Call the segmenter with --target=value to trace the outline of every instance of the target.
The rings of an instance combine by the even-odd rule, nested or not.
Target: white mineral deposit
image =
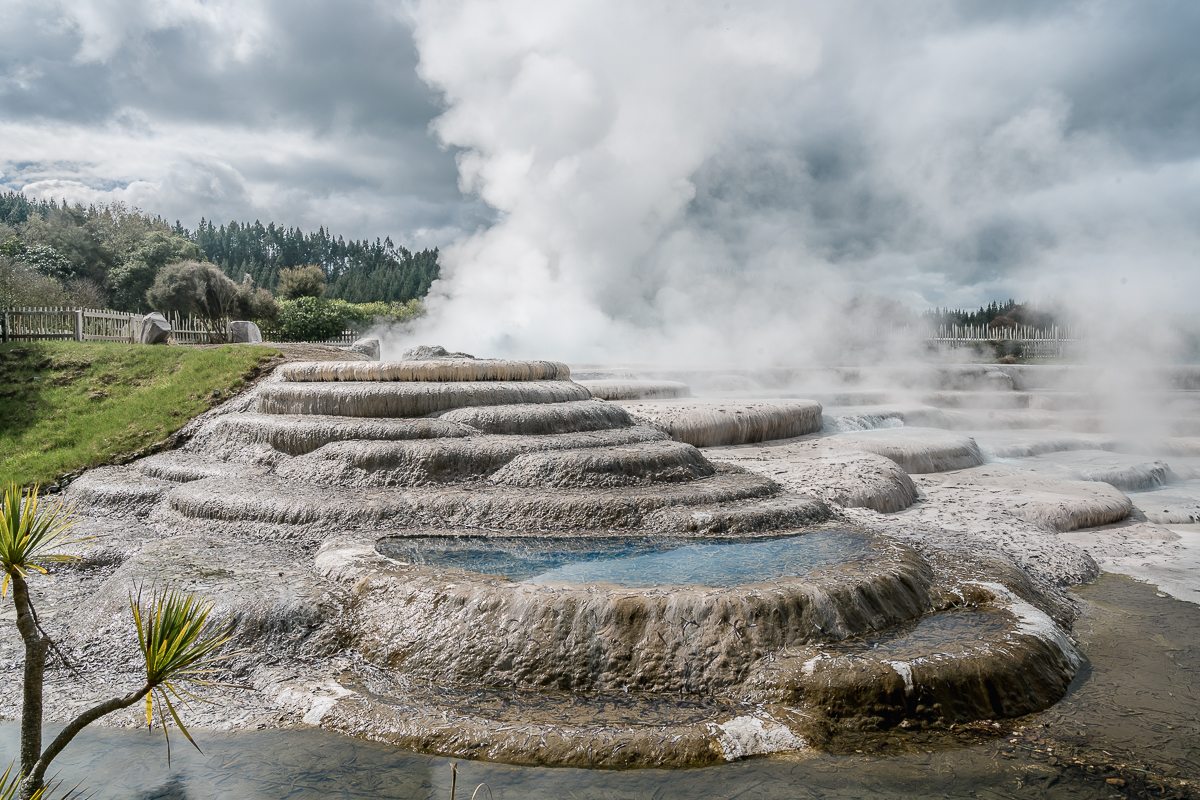
[[[631,399],[632,378],[608,401],[572,379],[565,363],[461,359],[287,364],[250,392],[191,423],[183,447],[120,466],[91,470],[66,492],[102,542],[68,578],[68,595],[89,597],[69,620],[71,646],[110,663],[126,663],[133,640],[111,634],[129,591],[144,581],[170,580],[207,592],[235,622],[237,679],[257,688],[252,700],[205,711],[207,724],[237,727],[305,723],[437,754],[559,766],[696,765],[807,747],[835,732],[949,726],[1045,710],[1063,696],[1081,661],[1070,635],[1078,610],[1069,590],[1106,569],[1126,572],[1194,602],[1196,546],[1192,450],[1185,440],[1162,439],[1160,448],[1070,428],[1080,418],[1062,397],[1058,427],[970,432],[954,414],[1024,407],[1018,384],[1034,382],[1037,372],[926,367],[889,388],[867,391],[848,379],[832,421],[816,401],[802,399],[803,381],[773,386],[770,374],[712,381],[720,397],[695,397],[683,381],[644,380],[648,396]],[[578,695],[642,697],[615,725]],[[876,399],[885,394],[923,394],[927,413],[878,413]],[[528,701],[502,711],[473,699],[476,687],[499,687]],[[49,713],[59,717],[87,698],[87,688],[64,694]]]

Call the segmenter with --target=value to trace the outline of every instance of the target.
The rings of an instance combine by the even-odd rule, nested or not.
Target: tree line
[[[63,202],[30,200],[18,192],[0,193],[0,303],[7,306],[78,305],[136,312],[151,310],[147,294],[166,265],[190,261],[213,265],[236,284],[277,294],[285,271],[315,266],[324,276],[322,297],[354,304],[373,303],[403,305],[422,298],[439,273],[437,248],[413,253],[389,239],[347,240],[321,228],[315,234],[273,223],[233,223],[217,226],[203,218],[195,231],[120,203],[86,206]]]
[[[931,327],[952,326],[1004,327],[1008,328],[1023,325],[1044,329],[1061,324],[1055,311],[1038,307],[1028,303],[1018,303],[1011,298],[1003,303],[994,301],[974,311],[960,309],[936,308],[924,311],[922,319]]]

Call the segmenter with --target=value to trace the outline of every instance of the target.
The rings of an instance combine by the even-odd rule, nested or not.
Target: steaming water
[[[845,531],[832,530],[782,538],[762,539],[737,539],[699,543],[695,539],[648,537],[548,539],[473,537],[391,537],[380,540],[377,548],[383,555],[403,561],[479,573],[504,575],[512,580],[530,583],[584,583],[605,582],[632,588],[678,585],[730,586],[804,575],[815,569],[864,559],[869,553],[869,537]]]
[[[1180,793],[1154,782],[1156,777],[1200,775],[1200,702],[1191,686],[1200,667],[1200,607],[1155,595],[1155,589],[1109,574],[1094,585],[1079,588],[1088,611],[1075,628],[1088,661],[1065,699],[1051,709],[1026,721],[1031,727],[1016,737],[1003,730],[940,732],[896,731],[835,741],[835,751],[772,757],[704,769],[615,771],[536,768],[460,760],[456,797],[467,798],[479,783],[487,781],[496,800],[655,798],[662,800],[723,797],[793,800],[798,797],[837,798],[1108,798],[1118,796],[1181,797]],[[68,787],[81,780],[98,800],[133,798],[140,800],[339,800],[346,798],[445,800],[450,797],[450,759],[411,754],[383,744],[356,740],[308,728],[230,734],[195,730],[204,754],[176,742],[168,768],[161,733],[92,727],[75,740],[53,766]],[[17,756],[17,725],[0,723],[0,764]],[[1123,794],[1105,781],[1119,775],[1130,783]],[[1118,772],[1109,763],[1125,763],[1137,768]]]

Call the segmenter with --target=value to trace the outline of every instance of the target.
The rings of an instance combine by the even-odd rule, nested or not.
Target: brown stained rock
[[[949,534],[925,519],[933,511],[958,524],[962,508],[979,509],[994,528],[1012,527],[1021,511],[972,470],[914,482],[900,465],[946,467],[979,457],[972,440],[941,431],[857,435],[860,441],[899,441],[889,458],[835,436],[705,452],[667,437],[743,442],[809,433],[821,426],[821,407],[810,401],[656,403],[659,428],[633,424],[624,407],[594,399],[550,362],[497,362],[445,359],[400,365],[359,362],[348,357],[288,368],[189,426],[186,449],[99,474],[66,489],[70,499],[153,532],[83,569],[114,569],[72,622],[77,647],[105,656],[102,625],[138,581],[164,580],[209,593],[236,618],[237,635],[251,653],[239,665],[286,718],[430,752],[524,763],[582,766],[687,766],[802,748],[834,731],[1025,713],[1055,702],[1078,663],[1062,629],[1073,618],[1070,604],[998,551],[970,533]],[[642,537],[669,551],[675,538],[696,543],[799,535],[829,528],[838,535],[860,537],[796,568],[729,573],[740,586],[663,585],[634,590],[557,569],[533,574],[532,582],[386,559],[375,550],[376,536],[488,537],[512,554],[529,549],[522,539],[581,549],[590,538]],[[702,579],[667,570],[652,574],[651,583]],[[410,548],[387,549],[399,558],[428,559]],[[473,569],[496,569],[486,552]],[[1022,521],[1018,535],[1045,531]],[[1070,573],[1052,562],[1048,574]]]
[[[712,461],[734,464],[769,475],[783,486],[794,491],[806,493],[843,507],[866,508],[882,513],[892,513],[910,507],[919,495],[909,475],[893,460],[871,453],[838,450],[827,446],[824,439],[810,438],[788,442],[777,442],[705,449],[705,455]]]
[[[489,482],[499,485],[530,487],[583,487],[607,488],[623,486],[686,482],[715,475],[715,467],[693,446],[671,441],[657,441],[630,447],[597,447],[571,450],[527,453],[514,458],[490,476]]]
[[[362,633],[357,644],[364,656],[394,674],[458,685],[512,685],[574,691],[634,691],[685,695],[732,694],[770,653],[886,628],[939,607],[929,571],[911,551],[879,539],[869,562],[822,569],[805,579],[789,578],[732,588],[688,587],[636,590],[601,584],[584,586],[524,584],[397,562],[361,551],[356,543],[328,546],[316,558],[316,567],[337,583],[357,589]]]
[[[971,437],[975,439],[981,450],[988,459],[1007,458],[1026,458],[1047,453],[1081,450],[1114,450],[1118,441],[1112,436],[1100,434],[1076,433],[1062,431],[1033,429],[1029,430],[1000,430],[971,432]]]
[[[117,467],[100,467],[86,472],[70,484],[70,502],[86,508],[91,507],[120,515],[145,516],[177,485],[171,481],[149,476],[127,468]]]
[[[516,529],[637,529],[651,512],[668,506],[716,504],[776,494],[778,486],[761,476],[725,468],[711,477],[688,483],[619,488],[602,491],[580,489],[532,490],[495,486],[424,488],[402,491],[368,488],[354,489],[298,483],[271,476],[250,480],[212,479],[187,483],[170,490],[163,507],[185,519],[306,526],[307,532],[436,524],[451,526],[481,526]]]
[[[124,661],[137,652],[135,634],[130,621],[129,601],[142,588],[170,586],[205,595],[214,601],[213,621],[227,620],[236,643],[232,649],[251,648],[237,653],[236,663],[222,665],[236,672],[260,661],[290,654],[327,657],[340,649],[345,635],[348,596],[345,590],[314,575],[308,564],[297,564],[294,552],[282,547],[259,543],[252,545],[201,535],[186,535],[148,544],[123,562],[88,601],[75,612],[70,621],[77,645],[87,651],[90,657]]]
[[[1009,465],[1016,469],[1025,470],[1039,475],[1068,480],[1103,482],[1123,492],[1139,492],[1160,488],[1177,478],[1167,462],[1151,457],[1123,454],[1091,449],[1078,449],[1068,451],[1052,452],[1014,461]]]
[[[297,456],[311,452],[331,442],[350,441],[398,441],[436,438],[442,440],[476,434],[475,430],[467,426],[449,421],[420,418],[410,419],[379,419],[317,415],[291,416],[267,414],[242,413],[219,418],[199,431],[184,449],[199,456],[217,460],[244,461],[246,452],[262,446],[284,455]]]

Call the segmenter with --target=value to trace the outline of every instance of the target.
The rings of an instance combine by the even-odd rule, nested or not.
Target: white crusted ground
[[[1026,465],[1060,461],[1075,466],[1086,458],[1131,470],[1155,460],[1095,452],[1096,447],[1116,446],[1106,437],[1047,431],[1025,431],[980,435],[986,455],[1025,456],[1024,463],[1004,462],[966,469],[907,475],[898,465],[902,460],[883,459],[874,441],[902,444],[923,455],[954,444],[959,437],[941,431],[908,427],[863,434],[830,434],[704,450],[710,460],[734,463],[766,475],[794,491],[806,492],[842,507],[845,516],[910,539],[928,538],[931,530],[976,537],[1000,548],[1044,586],[1068,587],[1093,580],[1101,569],[1126,574],[1159,587],[1165,594],[1200,603],[1200,481],[1170,484],[1156,491],[1126,494],[1103,481],[1074,479],[1064,470],[1031,471]],[[1177,456],[1168,459],[1183,476],[1191,477],[1193,464]],[[1086,450],[1091,453],[1039,460],[1036,454]],[[1153,522],[1156,513],[1165,525]],[[926,430],[929,442],[921,443]]]

